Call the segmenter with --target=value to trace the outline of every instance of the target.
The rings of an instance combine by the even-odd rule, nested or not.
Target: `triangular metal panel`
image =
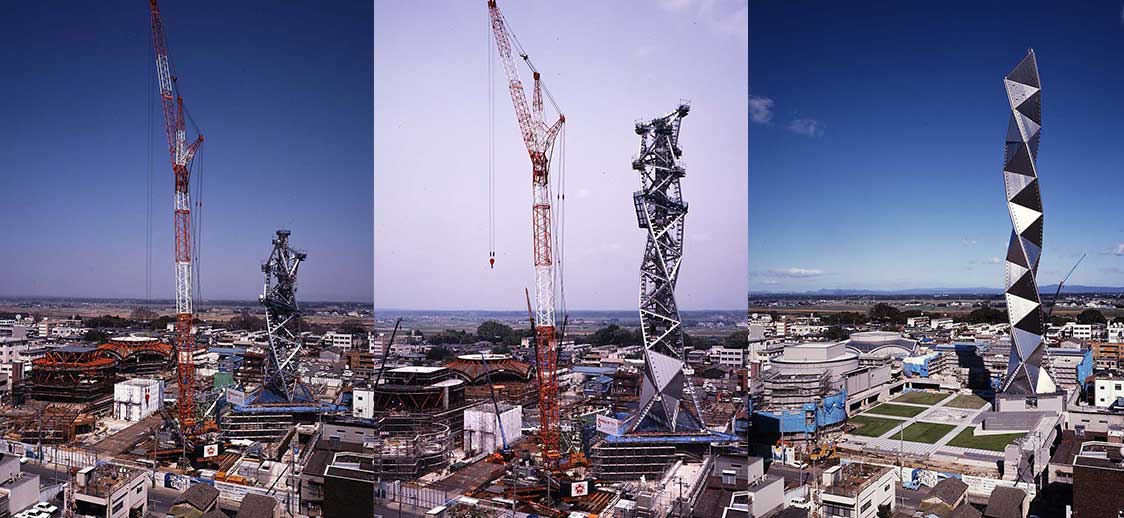
[[[1042,212],[1030,208],[1015,204],[1009,204],[1010,209],[1016,231],[1022,236],[1024,231],[1029,228],[1042,216]]]

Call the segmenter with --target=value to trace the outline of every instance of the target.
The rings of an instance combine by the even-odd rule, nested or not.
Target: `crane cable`
[[[495,91],[496,87],[493,47],[494,41],[490,25],[488,31],[487,59],[488,63],[489,119],[489,167],[488,174],[489,214],[489,262],[490,268],[494,268],[495,260],[495,141],[496,107]]]
[[[145,165],[146,185],[145,276],[145,307],[149,306],[151,302],[152,256],[152,225],[153,187],[154,167],[155,161],[154,156],[155,150],[154,135],[155,131],[154,116],[155,62],[150,59],[145,59],[148,63],[148,84],[146,90],[147,95],[146,126],[147,131],[146,146],[146,161]]]

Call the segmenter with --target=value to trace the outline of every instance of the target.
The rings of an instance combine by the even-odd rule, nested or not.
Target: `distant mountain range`
[[[961,288],[927,288],[888,290],[856,289],[850,288],[809,290],[801,292],[797,291],[750,291],[750,295],[791,295],[814,296],[936,296],[963,295],[1000,295],[1004,292],[1001,288],[979,287],[965,287]],[[1088,294],[1092,295],[1101,294],[1124,294],[1124,287],[1087,286],[1083,285],[1066,285],[1061,292],[1065,295]],[[1056,290],[1056,285],[1039,286],[1040,293],[1052,297]]]

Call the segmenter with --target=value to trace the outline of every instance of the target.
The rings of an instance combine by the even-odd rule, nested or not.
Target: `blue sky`
[[[371,301],[372,194],[372,5],[367,2],[205,2],[165,2],[162,6],[171,51],[188,110],[204,132],[204,171],[203,298],[255,299],[261,288],[260,263],[268,256],[273,230],[285,226],[293,231],[292,243],[310,253],[301,275],[301,299]],[[156,102],[147,1],[22,3],[8,5],[0,21],[0,121],[0,214],[5,242],[0,248],[0,295],[145,297],[148,102]],[[158,110],[155,121],[152,297],[173,297],[172,177]]]
[[[1002,182],[1003,142],[1009,113],[1001,78],[1024,56],[1028,47],[1035,48],[1043,87],[1043,130],[1038,164],[1045,214],[1044,254],[1040,267],[1039,284],[1057,282],[1084,251],[1089,256],[1069,281],[1073,284],[1124,286],[1124,223],[1119,202],[1124,183],[1120,149],[1124,136],[1124,105],[1118,93],[1124,82],[1124,9],[1121,2],[751,2],[749,14],[750,109],[749,240],[750,290],[799,291],[832,288],[1002,287],[1004,255],[1010,229]]]
[[[744,307],[746,290],[747,50],[746,0],[667,0],[645,3],[641,10],[632,2],[565,2],[500,0],[500,7],[567,117],[567,162],[565,240],[565,292],[571,309],[635,309],[646,234],[637,224],[631,195],[641,184],[630,164],[639,144],[633,121],[664,115],[685,98],[693,104],[680,139],[688,173],[681,186],[690,208],[686,220],[685,256],[676,292],[681,309],[728,309]],[[437,2],[376,2],[375,33],[375,306],[381,308],[440,309],[518,309],[524,307],[524,287],[533,287],[530,164],[522,143],[501,68],[496,68],[496,268],[488,269],[488,74],[490,26],[485,0]],[[520,72],[529,90],[530,75],[524,67]]]

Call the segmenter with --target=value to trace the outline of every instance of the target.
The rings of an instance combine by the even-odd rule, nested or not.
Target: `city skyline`
[[[1059,281],[1084,252],[1089,255],[1069,280],[1070,285],[1121,286],[1124,272],[1124,227],[1118,221],[1113,193],[1124,187],[1109,143],[1123,136],[1114,123],[1124,115],[1124,104],[1104,95],[1103,85],[1117,84],[1124,78],[1111,42],[1124,40],[1120,7],[1109,4],[1060,5],[1030,1],[1018,9],[958,2],[888,10],[873,6],[811,6],[755,4],[751,10],[750,54],[751,68],[749,236],[750,292],[798,292],[834,289],[1002,288],[1009,221],[999,200],[1004,186],[994,173],[1003,163],[991,142],[1006,130],[1007,109],[1002,79],[1014,61],[1034,47],[1047,94],[1042,98],[1046,117],[1039,164],[1043,204],[1051,216],[1045,227],[1045,247],[1040,278],[1044,287]]]

